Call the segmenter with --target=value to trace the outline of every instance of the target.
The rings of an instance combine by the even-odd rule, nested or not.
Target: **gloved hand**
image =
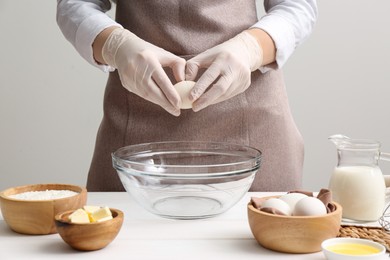
[[[198,111],[208,106],[228,99],[246,90],[249,86],[251,82],[251,72],[257,69],[262,65],[263,57],[263,53],[262,49],[255,38],[245,31],[233,38],[221,44],[209,49],[202,53],[187,61],[186,72],[186,80],[193,80],[196,78],[199,68],[208,68],[196,83],[191,92],[190,100],[193,101],[193,110]]]
[[[184,80],[184,74],[186,62],[185,60],[165,50],[147,42],[141,39],[126,29],[116,28],[109,36],[105,42],[102,49],[102,57],[107,64],[117,69],[123,86],[128,90],[147,100],[159,105],[170,113],[176,116],[180,115],[180,105],[181,101],[180,97],[162,67],[170,67],[176,80],[180,81]]]

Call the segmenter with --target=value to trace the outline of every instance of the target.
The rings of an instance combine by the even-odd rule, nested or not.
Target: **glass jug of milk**
[[[386,188],[384,178],[378,164],[379,159],[386,160],[390,160],[390,154],[382,153],[380,150],[381,143],[373,140],[352,139],[342,135],[333,135],[328,138],[336,145],[338,157],[338,162],[330,178],[329,188],[332,192],[333,199],[342,206],[342,210],[343,220],[347,219],[357,221],[377,221],[383,213],[385,202],[385,196]]]

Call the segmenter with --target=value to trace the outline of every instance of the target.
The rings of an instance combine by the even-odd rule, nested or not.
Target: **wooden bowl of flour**
[[[0,193],[0,202],[1,210],[4,220],[12,230],[18,233],[36,235],[40,235],[57,233],[54,219],[56,214],[62,212],[79,208],[85,205],[87,198],[87,190],[80,186],[64,184],[35,184],[10,188],[5,190]]]

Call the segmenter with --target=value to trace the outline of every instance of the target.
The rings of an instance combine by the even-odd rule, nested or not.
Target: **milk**
[[[379,219],[383,212],[385,204],[385,189],[386,189],[382,173],[379,167],[359,166],[346,166],[342,167],[336,167],[331,177],[329,187],[332,192],[333,200],[339,203],[342,207],[342,214],[344,218],[360,221],[376,221]]]

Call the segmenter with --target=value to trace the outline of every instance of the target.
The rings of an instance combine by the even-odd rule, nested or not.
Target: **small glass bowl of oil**
[[[375,260],[384,259],[385,254],[386,250],[384,246],[376,242],[367,239],[353,238],[344,238],[334,238],[328,239],[323,242],[321,246],[325,257],[329,260],[350,260],[354,259],[371,260]]]

